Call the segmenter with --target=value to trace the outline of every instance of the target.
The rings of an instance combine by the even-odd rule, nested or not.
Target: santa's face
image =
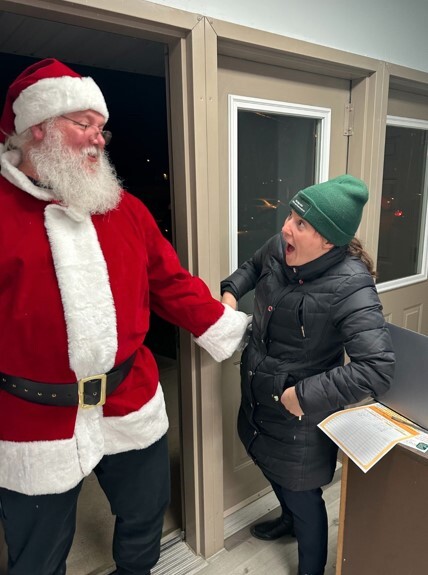
[[[84,111],[72,112],[57,118],[57,126],[61,131],[63,135],[63,142],[69,149],[77,152],[85,158],[85,162],[89,167],[95,164],[99,161],[100,153],[104,150],[106,143],[103,133],[105,123],[105,119],[100,113],[90,110]]]
[[[121,193],[121,186],[113,166],[111,165],[104,149],[105,144],[103,136],[92,127],[91,133],[87,133],[90,128],[84,128],[69,122],[73,129],[67,128],[63,129],[64,118],[55,118],[44,123],[44,138],[28,150],[28,159],[40,184],[52,190],[52,194],[62,204],[82,213],[98,214],[103,213],[115,208],[120,201]]]

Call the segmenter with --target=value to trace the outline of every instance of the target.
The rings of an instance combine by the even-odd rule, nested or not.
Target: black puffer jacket
[[[242,400],[238,420],[238,432],[248,452],[268,478],[292,490],[309,490],[331,482],[336,462],[337,448],[316,425],[331,413],[370,396],[380,395],[387,390],[392,380],[395,360],[389,333],[384,324],[381,305],[371,275],[359,258],[348,256],[346,247],[336,247],[316,260],[297,268],[287,266],[284,259],[284,241],[278,233],[250,259],[222,283],[222,292],[229,291],[238,299],[255,287],[255,298],[251,338],[241,360]],[[304,414],[300,419],[287,411],[280,401],[284,389],[295,384],[298,398]],[[351,361],[344,365],[344,350]]]

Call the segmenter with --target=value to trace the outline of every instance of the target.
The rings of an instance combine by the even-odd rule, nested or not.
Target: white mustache
[[[95,146],[91,146],[81,150],[82,157],[83,156],[93,156],[98,158],[100,156],[100,152],[101,153],[99,148]]]

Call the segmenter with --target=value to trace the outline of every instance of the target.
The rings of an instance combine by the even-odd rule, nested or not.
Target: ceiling
[[[130,36],[126,36],[103,31],[97,30],[0,11],[0,53],[39,58],[54,57],[65,62],[70,63],[153,76],[165,76],[165,48],[164,44]]]

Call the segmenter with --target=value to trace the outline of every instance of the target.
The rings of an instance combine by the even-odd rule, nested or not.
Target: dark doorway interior
[[[41,20],[6,14],[7,26],[16,25],[20,30],[30,24],[35,44],[31,50],[31,38],[27,38],[24,49],[20,51],[18,37],[15,46],[6,46],[0,39],[0,68],[2,72],[0,87],[0,109],[2,109],[7,88],[12,80],[27,66],[43,57],[57,57],[81,74],[93,77],[103,91],[110,113],[108,126],[113,136],[108,152],[126,189],[144,202],[153,214],[163,234],[173,243],[173,223],[169,168],[166,79],[164,69],[159,73],[160,52],[163,66],[165,46],[151,43],[150,50],[141,50],[141,61],[152,58],[152,68],[156,68],[156,75],[141,73],[141,65],[136,72],[122,69],[132,66],[121,66],[119,56],[112,61],[109,69],[87,64],[76,56],[85,40],[101,33],[103,43],[97,45],[100,62],[105,65],[105,51],[113,53],[116,41],[123,51],[124,44],[135,54],[140,40],[147,48],[147,41]],[[165,519],[164,535],[178,533],[183,527],[182,512],[178,364],[176,327],[152,315],[151,328],[146,342],[157,358],[170,424],[169,436],[172,486],[172,502]],[[92,475],[86,480],[79,503],[77,531],[67,571],[71,575],[81,575],[97,572],[109,563],[111,539],[113,524],[107,502]],[[54,36],[59,34],[55,27],[60,27],[63,34],[73,34],[76,50],[70,49],[64,56],[64,45],[58,39],[58,51],[55,50]],[[51,44],[49,52],[40,53],[38,27],[43,28],[43,40]],[[0,534],[0,575],[4,564],[5,552]],[[6,13],[0,13],[0,32]],[[91,64],[95,58],[91,53]]]

